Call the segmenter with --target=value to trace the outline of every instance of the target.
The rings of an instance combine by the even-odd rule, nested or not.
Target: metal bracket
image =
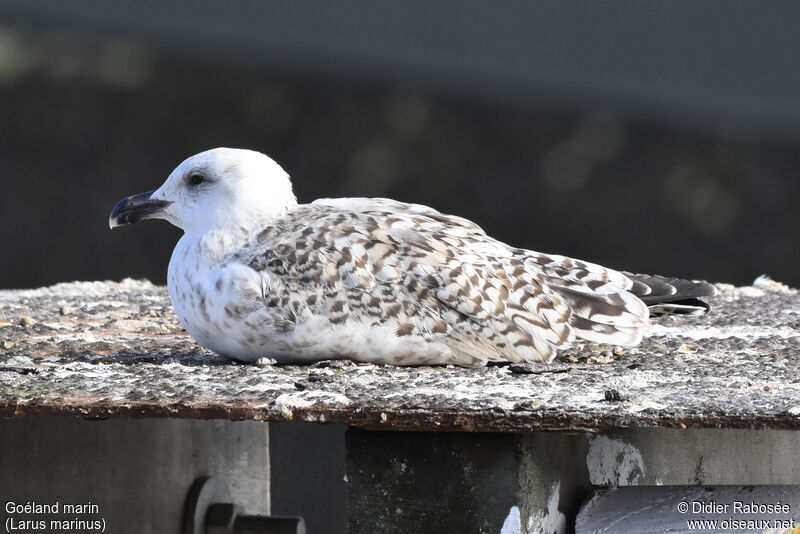
[[[189,491],[184,509],[183,534],[306,534],[305,523],[302,517],[258,516],[241,514],[241,507],[231,503],[230,493],[225,483],[219,477],[206,476],[196,479]]]

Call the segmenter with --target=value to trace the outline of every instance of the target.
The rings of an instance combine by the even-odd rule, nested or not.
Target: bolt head
[[[215,503],[209,506],[206,516],[206,534],[233,534],[233,530],[236,519],[239,514],[240,510],[237,505],[230,503]]]

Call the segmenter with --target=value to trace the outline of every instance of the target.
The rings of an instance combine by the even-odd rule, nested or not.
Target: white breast
[[[216,288],[217,273],[219,265],[208,261],[201,252],[201,242],[185,234],[177,244],[173,252],[168,269],[168,290],[175,311],[182,325],[191,336],[204,346],[225,356],[237,357],[241,350],[237,335],[230,329],[235,326],[233,321],[224,317],[225,312],[222,292]]]

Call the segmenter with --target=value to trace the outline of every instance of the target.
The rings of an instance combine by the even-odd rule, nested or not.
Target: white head
[[[267,224],[297,204],[288,175],[277,163],[262,153],[244,149],[216,148],[195,155],[183,161],[157,190],[123,199],[113,209],[110,218],[110,227],[132,224],[147,218],[162,218],[189,233],[228,228],[252,229]]]

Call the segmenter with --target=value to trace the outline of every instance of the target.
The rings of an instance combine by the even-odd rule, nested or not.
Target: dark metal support
[[[288,517],[243,515],[239,506],[230,502],[230,493],[223,481],[216,477],[201,477],[194,482],[188,494],[184,514],[184,525],[183,534],[306,534],[305,523],[302,517]]]

